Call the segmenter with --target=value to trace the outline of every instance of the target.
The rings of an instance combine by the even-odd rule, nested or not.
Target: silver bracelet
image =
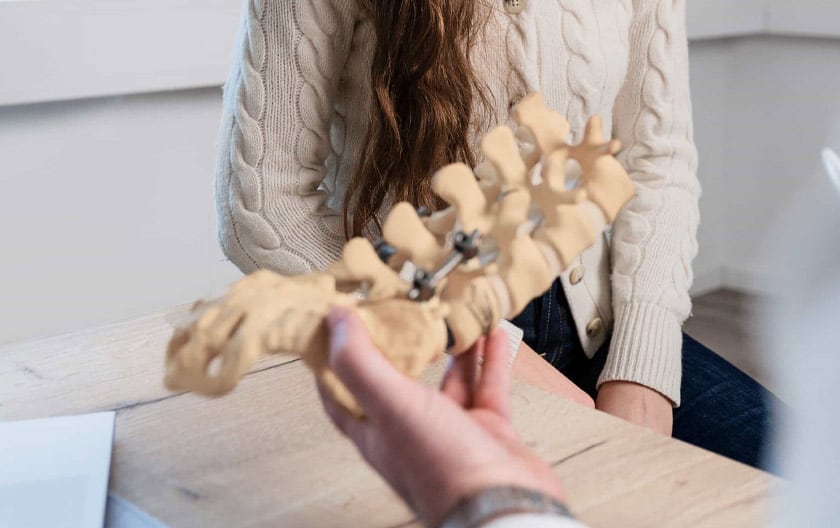
[[[494,519],[507,514],[522,513],[552,514],[565,517],[574,518],[567,507],[555,499],[543,493],[528,489],[514,486],[500,486],[485,489],[476,494],[461,500],[447,515],[439,528],[477,528]]]

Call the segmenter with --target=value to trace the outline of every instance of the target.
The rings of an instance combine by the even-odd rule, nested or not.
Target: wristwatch
[[[485,489],[460,501],[447,515],[439,528],[476,528],[494,519],[508,514],[521,513],[552,514],[565,517],[574,518],[566,506],[555,499],[543,493],[528,489],[514,486],[500,486]]]

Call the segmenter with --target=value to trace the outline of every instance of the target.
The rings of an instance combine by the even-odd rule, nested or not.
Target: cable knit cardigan
[[[610,241],[600,240],[560,277],[585,351],[590,357],[612,335],[607,362],[598,383],[614,380],[633,381],[655,389],[678,405],[681,374],[681,325],[690,313],[691,262],[696,253],[699,188],[692,131],[684,0],[524,0],[524,11],[510,14],[502,0],[483,0],[493,12],[471,59],[490,91],[496,123],[507,123],[509,108],[529,92],[542,91],[548,104],[568,117],[577,141],[590,115],[602,115],[608,132],[625,145],[619,156],[637,186],[637,194],[614,223]],[[322,268],[338,258],[343,244],[340,208],[348,180],[357,165],[371,104],[369,75],[375,37],[356,0],[247,0],[236,57],[225,91],[216,180],[216,194],[220,242],[227,256],[246,273],[263,267],[293,274]]]

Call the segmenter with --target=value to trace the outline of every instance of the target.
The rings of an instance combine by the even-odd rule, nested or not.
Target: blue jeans
[[[771,409],[782,408],[775,397],[758,383],[712,351],[688,336],[684,334],[682,356],[681,407],[674,409],[673,437],[752,466],[765,469],[768,461],[765,457],[771,438]],[[512,322],[524,330],[524,341],[589,395],[595,399],[597,379],[605,364],[609,346],[609,340],[590,360],[583,352],[561,283],[558,279],[544,295],[534,300]]]

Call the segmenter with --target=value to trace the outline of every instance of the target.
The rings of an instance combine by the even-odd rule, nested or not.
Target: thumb
[[[345,307],[332,307],[327,318],[330,333],[329,354],[329,365],[341,382],[345,385],[368,415],[373,417],[387,415],[393,412],[399,399],[408,397],[413,388],[413,382],[395,368],[371,342],[367,329],[362,321],[352,310]]]
[[[474,401],[475,407],[489,409],[505,419],[510,420],[512,375],[510,363],[510,346],[506,336],[503,331],[496,329],[487,340],[485,347],[484,362],[480,378],[475,392]]]

